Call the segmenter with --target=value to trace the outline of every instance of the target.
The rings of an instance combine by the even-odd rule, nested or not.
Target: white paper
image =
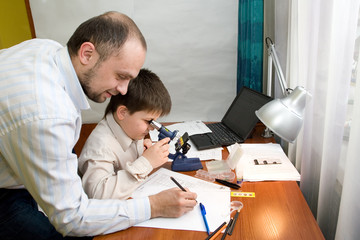
[[[238,177],[243,176],[243,181],[300,181],[300,174],[293,165],[284,152],[279,144],[274,144],[270,143],[268,144],[240,144],[242,150],[242,154],[236,167],[236,173]],[[266,164],[256,165],[254,161],[256,159],[260,160],[258,161],[266,160],[271,163],[273,159],[277,161],[282,163],[280,164]],[[231,153],[233,145],[227,148]]]
[[[182,135],[186,132],[190,135],[205,133],[209,133],[212,131],[200,120],[196,120],[192,121],[186,121],[165,126],[170,130],[173,131],[177,130]],[[158,139],[158,133],[160,133],[156,130],[153,130],[149,132],[150,137],[153,141],[157,141]]]
[[[202,150],[197,150],[195,146],[192,142],[191,139],[188,143],[192,146],[186,155],[189,158],[193,158],[197,157],[201,160],[212,160],[210,159],[218,160],[222,160],[222,148],[217,148]],[[175,152],[175,148],[173,151]]]
[[[207,127],[205,123],[204,123],[200,120],[195,120],[193,121],[186,121],[179,123],[173,124],[168,126],[169,129],[173,131],[173,130],[177,130],[181,133],[183,133],[188,132],[189,136],[191,135],[205,133],[211,133],[211,130]]]
[[[132,195],[132,198],[148,196],[159,192],[166,189],[172,188],[177,186],[170,178],[172,175],[183,187],[187,188],[191,191],[198,194],[197,201],[205,206],[206,212],[206,216],[210,230],[213,231],[222,223],[230,219],[230,188],[220,185],[211,183],[200,179],[161,168],[150,176]],[[136,226],[160,228],[185,230],[200,231],[206,231],[199,204],[193,210],[178,218],[154,218],[136,225]]]

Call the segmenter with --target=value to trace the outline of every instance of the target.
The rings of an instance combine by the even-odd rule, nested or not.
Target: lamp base
[[[266,138],[270,138],[274,136],[273,132],[267,127],[266,127],[262,135],[262,137]]]

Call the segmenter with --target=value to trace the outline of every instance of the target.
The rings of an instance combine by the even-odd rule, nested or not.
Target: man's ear
[[[128,112],[128,110],[126,106],[123,105],[119,105],[121,106],[118,106],[116,113],[117,117],[119,120],[123,120]]]
[[[78,54],[80,61],[83,65],[86,65],[90,63],[94,58],[96,53],[95,46],[90,42],[84,42],[80,47]]]

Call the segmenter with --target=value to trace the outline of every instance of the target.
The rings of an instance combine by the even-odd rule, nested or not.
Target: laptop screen
[[[245,140],[247,138],[258,121],[258,119],[255,114],[255,110],[256,111],[273,98],[258,92],[244,86],[232,103],[228,110],[223,117],[222,122],[225,125]]]

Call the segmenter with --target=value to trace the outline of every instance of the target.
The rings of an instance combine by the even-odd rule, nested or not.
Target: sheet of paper
[[[284,152],[279,144],[274,144],[270,143],[268,144],[239,144],[242,150],[242,154],[237,164],[236,169],[237,176],[243,176],[243,181],[288,181],[286,180],[300,181],[300,174],[293,165]],[[234,145],[228,147],[229,152],[231,152]],[[262,164],[265,160],[270,164]],[[257,160],[259,164],[256,164],[254,160]],[[275,162],[278,164],[271,164]]]
[[[170,176],[174,177],[183,187],[188,188],[191,192],[196,192],[198,196],[197,201],[203,203],[206,209],[207,214],[206,215],[210,230],[213,231],[222,223],[230,219],[230,189],[224,186],[212,183],[186,175],[175,172],[162,168],[160,168],[157,172],[153,173],[132,195],[133,198],[138,197],[148,196],[170,188],[177,187],[175,183],[171,181]],[[201,231],[206,231],[199,204],[193,210],[178,218],[155,218],[136,225],[136,226],[160,228]]]
[[[169,124],[169,129],[173,131],[173,130],[177,130],[181,133],[188,132],[189,136],[191,135],[205,133],[209,133],[212,131],[200,120],[195,120],[193,121],[185,121],[183,122],[170,125]]]
[[[191,135],[205,133],[211,132],[211,130],[200,120],[196,120],[192,121],[186,121],[179,123],[168,125],[165,127],[172,131],[178,130],[181,135],[185,133],[186,132],[188,132],[189,136]],[[158,139],[158,131],[156,130],[154,130],[149,132],[149,134],[152,141],[157,141]]]
[[[200,159],[201,160],[208,160],[213,159],[218,160],[222,160],[222,149],[224,148],[216,148],[204,150],[197,150],[195,146],[192,142],[191,139],[188,143],[192,146],[186,155],[189,158],[194,158],[196,157]],[[175,152],[175,146],[173,145],[171,146],[170,147],[170,152],[173,153]]]
[[[190,135],[202,133],[211,132],[211,130],[200,120],[193,121],[187,121],[166,126],[170,131],[178,130],[181,137],[186,131]],[[222,160],[222,148],[217,148],[205,150],[198,151],[195,146],[189,139],[188,143],[192,146],[186,155],[189,158],[198,158],[201,160],[207,160],[211,159]],[[158,141],[158,137],[159,133],[156,129],[149,132],[151,140],[154,142]],[[170,144],[170,150],[169,148],[170,153],[175,153],[175,143],[173,140]],[[171,159],[168,160],[171,161]]]

